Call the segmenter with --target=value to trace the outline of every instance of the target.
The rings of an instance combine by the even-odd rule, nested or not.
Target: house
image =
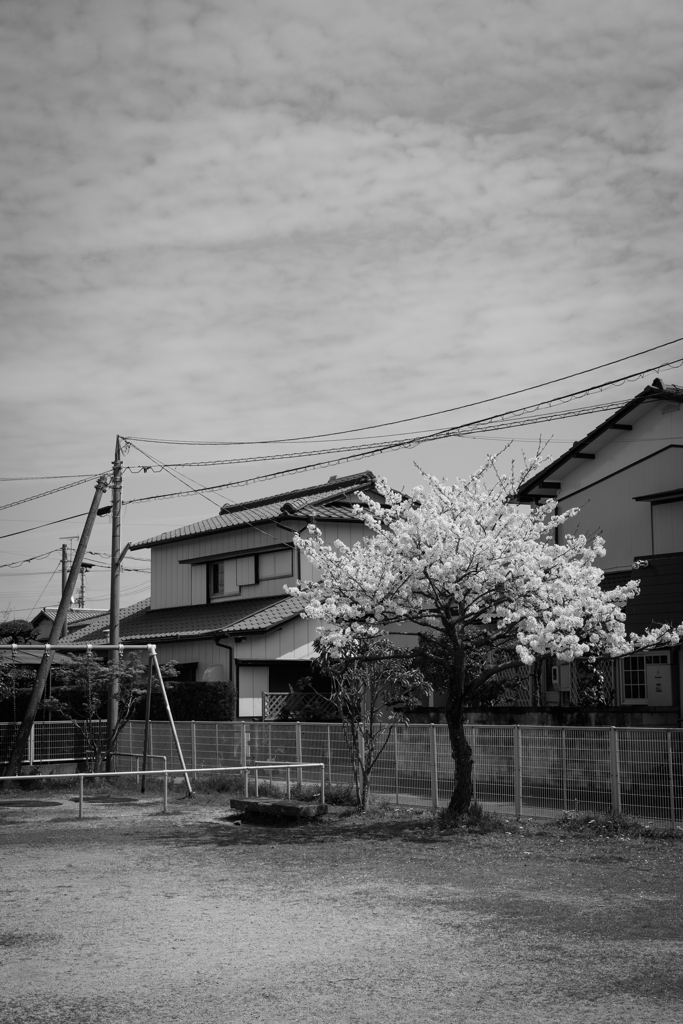
[[[556,542],[561,543],[565,532],[604,537],[607,555],[598,563],[605,573],[604,586],[608,589],[632,579],[640,579],[640,594],[626,605],[626,630],[640,633],[654,625],[683,623],[683,388],[657,379],[564,453],[526,481],[517,494],[521,502],[539,504],[551,497],[557,500],[560,512],[576,507],[580,512],[557,531]],[[675,725],[681,713],[680,647],[621,658],[611,666],[613,702],[623,708],[667,712]],[[576,666],[556,665],[547,678],[545,703],[570,703]]]
[[[236,681],[239,718],[261,717],[263,693],[288,691],[289,685],[309,674],[317,623],[300,617],[304,602],[283,592],[283,586],[312,577],[313,568],[294,546],[293,536],[314,521],[330,545],[338,538],[350,546],[363,537],[367,529],[353,508],[359,492],[381,501],[372,472],[330,478],[326,483],[222,507],[218,516],[132,544],[130,550],[151,549],[151,599],[121,612],[120,632],[122,643],[156,643],[160,662],[177,661],[181,680]],[[108,620],[104,616],[73,635],[72,642],[106,643]]]
[[[82,629],[88,624],[104,615],[108,615],[108,609],[92,609],[75,607],[69,609],[67,613],[67,635],[71,634]],[[48,640],[58,609],[55,605],[55,607],[43,607],[30,622],[36,631],[36,640],[44,642]]]

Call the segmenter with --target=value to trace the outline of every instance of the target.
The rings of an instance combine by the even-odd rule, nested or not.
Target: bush
[[[610,812],[605,814],[592,814],[588,813],[576,814],[566,814],[557,820],[557,824],[562,830],[574,833],[601,836],[627,836],[633,838],[662,838],[667,837],[683,838],[683,831],[679,830],[673,831],[661,825],[643,824],[639,821],[627,815]]]
[[[174,719],[181,721],[193,720],[200,721],[234,721],[236,704],[235,682],[210,682],[198,681],[182,682],[172,681],[167,685],[168,699]],[[151,704],[151,719],[162,720],[166,718],[166,710],[162,695],[153,692]],[[144,720],[145,710],[144,701],[136,710],[135,717]]]
[[[326,786],[325,794],[326,804],[341,806],[357,806],[357,799],[354,786],[350,784],[337,784]]]

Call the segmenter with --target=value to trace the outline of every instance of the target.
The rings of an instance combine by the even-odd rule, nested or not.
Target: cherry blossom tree
[[[577,513],[577,508],[558,514],[553,500],[529,509],[514,502],[521,481],[498,473],[492,457],[476,474],[451,484],[425,474],[426,487],[418,487],[408,496],[392,491],[384,480],[377,485],[383,504],[362,497],[363,504],[355,507],[368,528],[368,536],[350,548],[338,539],[330,548],[315,525],[308,526],[308,537],[295,537],[295,543],[318,570],[318,578],[287,589],[308,599],[302,616],[323,621],[320,643],[331,656],[345,652],[351,639],[374,636],[394,623],[410,623],[422,638],[421,656],[433,659],[446,685],[445,711],[454,762],[454,787],[448,810],[455,815],[466,811],[472,800],[472,754],[464,732],[465,703],[469,696],[513,666],[530,665],[547,654],[566,662],[579,658],[613,657],[656,645],[678,643],[680,630],[664,626],[641,636],[625,634],[623,605],[638,592],[638,580],[609,591],[601,590],[602,570],[593,563],[606,552],[601,538],[566,535],[562,545],[554,544],[555,529]],[[528,464],[523,477],[537,469],[539,459]]]

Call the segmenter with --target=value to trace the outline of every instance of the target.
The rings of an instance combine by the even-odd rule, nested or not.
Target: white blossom
[[[655,644],[677,644],[681,630],[667,626],[651,629],[644,636],[626,635],[623,606],[638,593],[639,583],[634,580],[608,591],[600,589],[604,573],[594,562],[606,553],[602,537],[589,541],[582,535],[566,535],[563,544],[554,544],[554,530],[576,516],[577,508],[558,514],[556,501],[548,500],[542,506],[529,509],[513,502],[514,482],[501,476],[493,489],[484,484],[484,472],[495,463],[493,459],[471,478],[450,483],[428,476],[428,488],[417,487],[407,496],[392,491],[384,480],[377,482],[383,504],[363,497],[363,504],[354,507],[370,534],[350,548],[338,539],[330,548],[316,526],[308,526],[308,537],[295,536],[295,543],[318,570],[320,579],[286,589],[308,599],[303,616],[324,622],[323,643],[330,648],[344,644],[350,636],[373,635],[388,624],[407,621],[456,636],[470,626],[485,630],[493,645],[503,636],[510,638],[519,659],[526,665],[547,654],[566,662],[581,657],[618,656]]]

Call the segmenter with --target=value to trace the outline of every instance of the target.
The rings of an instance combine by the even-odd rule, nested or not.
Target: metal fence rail
[[[556,816],[566,812],[622,812],[665,828],[683,827],[683,729],[469,725],[465,731],[473,751],[475,797],[485,808],[515,815]],[[328,785],[350,785],[354,781],[342,724],[283,722],[176,722],[188,771],[262,764],[279,776],[278,765],[307,762],[324,763]],[[370,787],[374,794],[400,804],[446,807],[452,789],[453,769],[446,725],[396,726],[378,760]],[[70,722],[36,722],[27,760],[33,763],[59,760],[75,762],[85,759],[82,732]],[[149,754],[166,758],[169,770],[180,767],[169,724],[164,721],[151,722]],[[118,750],[121,755],[142,755],[144,722],[128,722],[120,737]],[[16,726],[0,723],[0,762],[6,760]],[[313,768],[298,768],[297,782],[317,784],[319,776]]]

